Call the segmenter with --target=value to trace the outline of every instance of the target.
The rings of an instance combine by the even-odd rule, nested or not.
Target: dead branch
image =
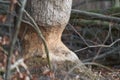
[[[21,0],[22,6],[20,10],[20,12],[16,26],[16,31],[13,38],[13,42],[12,40],[10,47],[11,45],[10,50],[10,51],[8,55],[7,63],[5,76],[5,80],[9,80],[10,78],[10,73],[11,71],[9,67],[11,66],[11,60],[14,48],[14,46],[16,42],[17,38],[20,28],[20,26],[21,22],[24,9],[26,4],[26,0],[23,0],[22,2]],[[11,9],[10,8],[10,10],[11,10]]]
[[[102,54],[96,57],[95,61],[96,59],[96,61],[106,57],[107,56],[111,54],[114,54],[114,52],[119,51],[120,47],[119,45],[118,47],[114,48],[114,49],[104,53],[105,54]],[[94,59],[92,58],[88,58],[90,59],[83,60],[83,62],[90,62]]]
[[[92,20],[78,19],[71,19],[70,22],[72,24],[74,24],[74,26],[86,27],[87,26],[95,26],[96,27],[101,26],[101,28],[104,27],[104,28],[108,28],[110,23],[111,22],[97,20]],[[112,24],[112,26],[115,26],[111,28],[119,28],[120,26],[120,25],[116,23],[117,24]]]
[[[101,14],[90,12],[78,10],[72,9],[72,14],[78,15],[80,19],[81,18],[84,18],[90,20],[98,20],[111,22],[118,23],[120,23],[120,18],[116,17],[109,16]]]

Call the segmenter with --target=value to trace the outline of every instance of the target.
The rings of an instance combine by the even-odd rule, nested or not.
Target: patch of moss
[[[40,56],[37,56],[33,57],[29,59],[28,59],[26,63],[28,64],[26,65],[32,66],[39,65],[40,66],[44,66],[48,64],[47,59],[43,58],[40,57]]]

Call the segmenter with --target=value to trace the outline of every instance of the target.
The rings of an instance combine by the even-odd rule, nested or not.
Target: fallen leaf
[[[0,22],[3,23],[5,22],[7,18],[6,15],[0,15]]]

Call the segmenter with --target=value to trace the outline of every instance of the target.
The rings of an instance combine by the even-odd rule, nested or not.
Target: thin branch
[[[76,35],[80,35],[79,36],[88,47],[89,45],[81,34],[77,32],[77,31],[69,22],[69,26],[78,34]]]
[[[8,52],[1,46],[0,45],[0,50],[4,52],[5,55],[8,55]]]
[[[88,19],[92,20],[90,19],[97,20],[106,21],[111,22],[120,23],[120,18],[116,17],[109,16],[101,14],[90,12],[78,10],[72,9],[72,14],[75,14],[81,16],[79,17],[84,17],[84,18]]]
[[[16,31],[13,37],[13,39],[11,43],[10,52],[8,55],[7,63],[5,76],[5,80],[9,80],[10,79],[10,75],[11,71],[10,68],[11,64],[11,60],[14,48],[14,46],[16,42],[18,34],[20,29],[20,25],[22,20],[22,17],[26,3],[27,0],[23,0],[22,2],[21,0],[22,6],[20,10],[20,12],[16,26]]]
[[[115,40],[113,43],[112,43],[109,45],[100,44],[98,45],[94,45],[82,48],[83,49],[76,50],[73,52],[79,52],[89,48],[100,47],[107,47],[105,48],[110,47],[111,47],[115,44],[120,41],[120,39]]]
[[[4,0],[0,1],[1,4],[10,4],[10,1],[2,1]]]
[[[110,36],[111,34],[111,29],[112,23],[110,23],[109,26],[109,30],[107,35],[103,43],[104,45]],[[100,53],[103,48],[104,47],[100,47],[97,53],[93,59],[94,62],[96,58],[97,57],[98,57]]]
[[[119,51],[120,50],[120,46],[116,47],[118,48],[114,48],[114,49],[104,53],[96,57],[96,60],[98,60],[107,56],[107,55],[114,54],[115,51]],[[92,58],[88,58],[90,59],[83,60],[83,62],[90,62],[94,59]]]
[[[96,27],[101,26],[101,28],[104,27],[102,28],[106,27],[105,28],[109,27],[109,24],[112,22],[103,21],[97,20],[93,20],[79,19],[71,19],[70,22],[72,24],[74,24],[74,26],[78,26],[83,27],[89,26],[92,27],[92,26]],[[114,23],[112,28],[114,29],[115,28],[119,28],[120,26],[120,24],[115,23],[115,25]]]

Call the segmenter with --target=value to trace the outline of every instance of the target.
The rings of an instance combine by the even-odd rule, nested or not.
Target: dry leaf
[[[10,44],[10,40],[8,36],[3,36],[2,41],[2,45],[9,45]]]
[[[7,18],[6,15],[0,15],[0,22],[3,23],[5,22]]]
[[[49,76],[52,80],[56,79],[55,78],[54,72],[50,71],[51,70],[47,70],[43,72],[43,74]]]

